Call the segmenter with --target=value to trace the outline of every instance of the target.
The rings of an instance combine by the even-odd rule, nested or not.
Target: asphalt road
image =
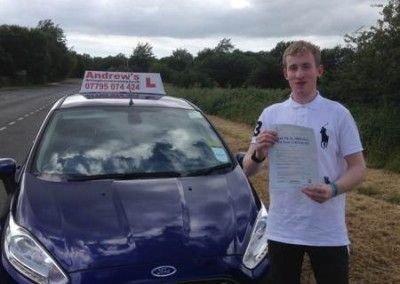
[[[59,83],[52,84],[45,86],[26,89],[19,88],[17,89],[0,89],[0,158],[12,158],[16,160],[18,165],[21,165],[24,161],[35,138],[36,134],[39,129],[41,124],[50,108],[57,100],[66,95],[79,91],[80,85],[80,81],[76,80],[70,80]],[[6,196],[3,185],[0,181],[0,213],[3,209]]]

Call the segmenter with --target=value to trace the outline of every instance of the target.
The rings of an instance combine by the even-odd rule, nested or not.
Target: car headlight
[[[250,239],[250,241],[248,245],[242,261],[245,266],[250,269],[254,269],[261,261],[266,255],[268,251],[267,234],[266,236],[267,228],[267,215],[268,217],[267,211],[263,205],[262,205],[257,217]]]
[[[15,223],[11,215],[9,218],[9,223],[6,229],[4,244],[5,255],[11,265],[23,275],[36,283],[43,284],[53,283],[56,284],[63,284],[68,283],[68,277],[40,244],[33,238],[29,232]]]

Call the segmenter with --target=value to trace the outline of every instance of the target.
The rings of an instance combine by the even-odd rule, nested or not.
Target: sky
[[[387,4],[387,0],[305,0],[297,1],[277,0],[112,0],[0,0],[0,24],[35,27],[40,20],[50,19],[64,31],[67,41],[67,45],[78,53],[104,57],[121,53],[129,56],[138,43],[149,43],[153,48],[154,55],[158,58],[170,56],[175,49],[185,49],[195,56],[204,48],[214,48],[222,38],[229,38],[234,47],[244,51],[270,51],[278,42],[302,39],[309,40],[323,48],[331,48],[337,45],[344,46],[344,35],[374,26],[380,17],[381,8],[376,6]]]

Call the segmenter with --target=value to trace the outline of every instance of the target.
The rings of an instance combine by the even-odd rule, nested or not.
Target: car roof
[[[124,96],[118,95],[116,96],[112,94],[108,95],[100,94],[98,96],[91,94],[90,95],[84,94],[74,94],[65,97],[57,106],[58,109],[81,107],[104,106],[130,106],[130,101],[129,94],[124,94]],[[168,96],[149,96],[146,94],[139,98],[132,98],[132,106],[140,106],[163,107],[171,108],[192,109],[197,109],[196,107],[184,99]]]

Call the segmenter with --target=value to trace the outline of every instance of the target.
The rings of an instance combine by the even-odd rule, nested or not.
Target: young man
[[[268,223],[269,253],[271,261],[270,277],[273,283],[299,283],[304,253],[309,255],[316,279],[318,283],[348,283],[348,248],[349,242],[345,221],[345,194],[365,179],[366,167],[362,152],[362,147],[357,127],[349,111],[340,104],[322,97],[317,90],[317,80],[323,73],[323,68],[320,62],[320,51],[318,47],[306,41],[298,41],[291,44],[285,51],[283,57],[284,75],[291,89],[290,97],[284,102],[268,106],[261,114],[250,145],[243,162],[244,171],[249,177],[258,171],[263,160],[267,157],[268,151],[278,140],[278,133],[272,129],[274,124],[289,124],[313,128],[316,140],[320,183],[303,188],[291,188],[283,189],[269,188],[270,200]]]

